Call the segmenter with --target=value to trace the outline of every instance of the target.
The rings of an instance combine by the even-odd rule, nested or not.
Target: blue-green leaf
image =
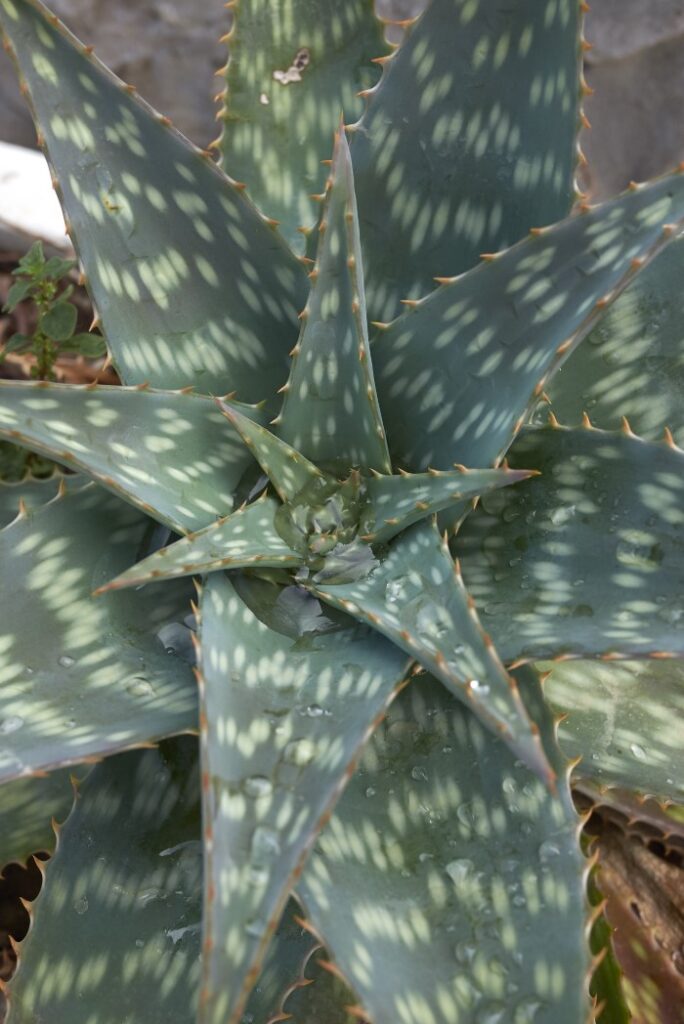
[[[668,426],[680,440],[684,440],[684,297],[684,239],[678,239],[653,261],[620,296],[588,337],[549,383],[547,390],[553,409],[562,423],[579,423],[583,412],[587,412],[596,426],[606,429],[618,429],[622,416],[627,416],[635,432],[649,440],[657,439]]]
[[[232,510],[234,491],[253,461],[236,432],[231,429],[210,398],[194,394],[133,388],[15,383],[0,381],[0,435],[80,470],[179,533],[203,527]],[[244,418],[264,419],[263,411],[252,406],[241,406]]]
[[[421,677],[401,694],[374,735],[317,846],[297,887],[308,916],[357,992],[365,1017],[377,1024],[585,1024],[589,1018],[588,983],[590,956],[585,937],[588,910],[584,889],[584,861],[578,842],[579,823],[566,780],[567,769],[555,746],[552,723],[533,679],[524,680],[524,694],[532,715],[541,725],[545,747],[559,779],[555,795],[517,761],[511,751],[435,680]]]
[[[240,434],[245,444],[270,479],[274,487],[284,502],[290,501],[306,487],[313,484],[322,486],[333,479],[321,471],[311,462],[291,446],[287,444],[260,424],[248,416],[234,404],[226,401],[219,401],[219,406],[224,415]]]
[[[576,0],[548,3],[526,0],[504,5],[496,0],[434,0],[385,66],[383,76],[356,128],[352,148],[360,211],[369,307],[373,318],[385,320],[397,314],[399,299],[420,297],[432,286],[432,276],[462,273],[474,266],[480,253],[496,251],[519,240],[533,226],[551,223],[567,215],[572,201],[579,91],[579,5]]]
[[[676,226],[684,221],[684,173],[678,172],[570,218],[523,241],[467,273],[444,284],[378,334],[372,346],[377,387],[393,461],[413,470],[450,467],[454,461],[473,466],[487,466],[501,458],[549,380],[574,348],[600,320],[609,302],[636,277],[643,263],[656,256],[674,236]]]
[[[148,381],[157,386],[174,388],[195,385],[210,393],[236,391],[243,402],[270,398],[287,377],[287,354],[297,336],[297,315],[307,297],[305,271],[277,234],[230,179],[95,59],[37,0],[1,0],[0,20],[32,104],[38,130],[54,173],[69,226],[114,362],[126,384]]]
[[[191,535],[155,552],[100,588],[101,592],[179,577],[252,566],[256,568],[272,567],[289,568],[298,566],[301,562],[301,555],[289,548],[274,526],[274,516],[279,502],[265,494],[261,499],[242,508],[198,533]]]
[[[224,123],[220,143],[221,162],[226,169],[247,183],[250,196],[264,212],[280,221],[280,230],[295,250],[303,249],[302,228],[309,228],[318,215],[311,194],[321,192],[326,172],[321,162],[329,156],[330,141],[343,109],[348,120],[360,115],[363,105],[357,91],[372,86],[379,76],[371,62],[388,52],[380,21],[374,16],[372,0],[347,0],[339,6],[323,0],[243,0],[232,6],[233,26],[226,39],[231,54],[226,69],[227,89],[221,115]]]
[[[194,1017],[200,968],[201,890],[202,869],[196,740],[182,738],[166,742],[158,749],[122,754],[97,765],[83,784],[73,810],[60,833],[56,852],[46,868],[46,883],[34,907],[32,926],[20,949],[18,970],[9,990],[11,1024],[35,1024],[43,1019],[55,1024],[120,1024],[124,1021],[188,1024]]]
[[[388,553],[366,577],[347,583],[326,582],[321,572],[305,582],[312,592],[334,606],[371,625],[436,676],[463,701],[531,767],[547,780],[553,776],[538,737],[538,731],[528,716],[514,680],[507,674],[480,623],[447,547],[440,537],[434,523],[423,523],[409,529],[395,540]]]
[[[645,442],[629,434],[566,428],[526,428],[510,452],[512,465],[536,466],[542,475],[484,496],[477,510],[468,517],[451,546],[462,562],[464,579],[505,662],[543,658],[612,656],[636,658],[684,654],[684,635],[681,628],[684,605],[684,453],[664,443]]]
[[[681,740],[684,717],[684,667],[681,661],[629,661],[606,663],[580,660],[539,666],[551,670],[544,684],[545,696],[555,711],[564,715],[558,736],[568,757],[582,758],[576,769],[577,775],[600,785],[615,786],[684,805],[684,752]]]
[[[257,976],[270,937],[277,924],[288,893],[301,869],[306,854],[350,774],[357,754],[403,678],[408,659],[389,643],[346,618],[322,608],[317,600],[295,586],[283,587],[246,577],[212,574],[204,585],[201,598],[201,664],[200,687],[206,841],[205,953],[201,1024],[223,1024],[240,1021],[246,997]]]
[[[493,489],[517,483],[533,474],[524,470],[472,470],[461,467],[456,471],[433,471],[423,474],[408,474],[392,476],[376,476],[363,482],[372,508],[374,518],[366,539],[376,542],[387,542],[407,527],[436,513]]]
[[[83,476],[75,474],[65,474],[56,470],[51,476],[40,478],[28,476],[21,480],[14,482],[0,480],[0,528],[9,524],[19,513],[21,505],[28,509],[35,508],[46,503],[55,497],[60,489],[69,490],[75,487],[82,487],[85,481]]]
[[[18,778],[0,785],[0,873],[9,862],[24,863],[30,855],[42,851],[51,852],[55,844],[55,834],[51,823],[53,819],[58,822],[64,821],[71,809],[74,797],[70,770],[64,769],[39,777]]]
[[[193,592],[188,580],[170,583],[161,591],[145,591],[92,598],[91,591],[127,566],[145,546],[151,522],[127,504],[92,484],[26,513],[0,532],[1,593],[3,613],[0,629],[0,780],[115,752],[197,727],[196,689],[192,675],[190,600]]]
[[[391,468],[370,360],[361,250],[351,159],[344,130],[341,126],[336,135],[331,171],[319,230],[320,236],[311,293],[303,314],[303,328],[293,352],[293,363],[286,389],[282,410],[277,419],[279,436],[311,460],[347,473],[352,467],[390,472]]]

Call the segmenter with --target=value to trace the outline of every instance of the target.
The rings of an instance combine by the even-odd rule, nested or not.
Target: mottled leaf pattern
[[[196,739],[182,738],[165,742],[159,749],[121,754],[96,766],[82,786],[74,809],[60,833],[57,852],[46,867],[46,884],[34,907],[34,918],[27,939],[22,943],[17,974],[10,987],[11,1024],[33,1024],[46,1019],[55,1024],[122,1024],[123,1020],[186,1024],[193,1019],[199,976],[202,865]]]
[[[375,734],[321,838],[298,887],[306,910],[337,963],[352,982],[367,1017],[376,1024],[483,1024],[488,1021],[524,1024],[585,1024],[589,1008],[585,986],[590,960],[584,937],[587,912],[583,878],[584,864],[577,842],[578,824],[561,759],[554,745],[552,727],[533,680],[525,680],[525,696],[532,714],[542,725],[545,746],[558,775],[558,793],[554,796],[466,708],[433,679],[420,678],[402,693]]]
[[[435,675],[464,702],[468,703],[485,724],[501,735],[514,751],[542,776],[549,779],[550,770],[535,727],[530,722],[514,681],[506,672],[481,625],[445,543],[441,539],[433,523],[424,523],[409,529],[394,542],[388,554],[368,576],[355,582],[338,584],[318,582],[316,576],[306,583],[312,592],[334,606],[370,624]]]
[[[627,416],[637,434],[651,440],[658,438],[668,426],[684,444],[684,292],[681,285],[684,274],[684,239],[675,241],[644,270],[615,302],[589,336],[550,382],[547,389],[552,407],[563,423],[578,423],[585,410],[597,426],[607,429],[619,428],[621,416]]]
[[[551,671],[544,685],[545,696],[554,709],[565,716],[559,734],[562,747],[569,757],[582,759],[576,770],[578,776],[603,785],[618,786],[684,804],[684,752],[682,748],[682,722],[684,718],[684,667],[680,661],[652,661],[605,663],[580,660],[542,667]]]
[[[196,728],[196,691],[189,663],[193,658],[187,622],[193,590],[188,580],[170,584],[162,590],[92,597],[92,590],[129,564],[145,541],[149,523],[140,513],[93,484],[37,509],[0,531],[2,618],[0,625],[0,779],[11,779],[39,770],[103,755]]]
[[[432,287],[432,276],[462,273],[476,263],[480,253],[496,251],[519,240],[532,226],[554,222],[570,212],[579,90],[579,5],[575,0],[541,3],[537,0],[520,0],[510,5],[491,0],[434,0],[388,64],[355,133],[352,148],[361,221],[369,307],[373,317],[385,320],[397,314],[399,299],[420,297]]]
[[[115,363],[125,383],[149,382],[160,387],[197,386],[210,393],[236,391],[241,401],[256,401],[271,397],[287,375],[287,353],[297,337],[297,314],[306,300],[305,271],[275,232],[233,182],[104,67],[35,0],[1,0],[0,22],[14,51],[54,173],[70,228]]]
[[[231,403],[223,401],[218,404],[225,416],[241,435],[244,442],[269,478],[283,501],[290,501],[304,488],[313,483],[321,483],[332,478],[322,472],[311,462],[289,445],[281,440],[264,427],[246,416],[244,412]]]
[[[0,479],[0,528],[9,524],[18,514],[22,503],[27,508],[34,508],[46,503],[57,495],[60,488],[71,489],[84,485],[84,477],[76,474],[66,474],[56,471],[51,476],[43,478],[35,478],[28,476],[23,480],[15,482],[10,482]],[[0,395],[0,409],[2,404],[2,399]],[[0,410],[0,422],[3,414]]]
[[[274,525],[274,514],[278,506],[276,499],[266,496],[257,501],[216,522],[202,531],[177,541],[173,544],[157,551],[132,567],[101,588],[101,592],[179,577],[250,566],[287,568],[300,565],[301,556],[290,549],[277,532]]]
[[[456,471],[433,471],[429,473],[374,477],[364,482],[368,498],[372,505],[374,520],[368,533],[373,542],[387,542],[407,527],[433,514],[493,489],[514,484],[530,475],[526,470],[470,470],[462,467]]]
[[[74,793],[70,778],[72,770],[62,769],[41,777],[19,778],[0,786],[0,874],[6,865],[12,862],[24,863],[30,855],[42,851],[51,852],[55,844],[55,836],[51,822],[53,818],[60,823],[68,816],[73,803]]]
[[[381,24],[374,15],[372,0],[346,0],[341,6],[322,0],[242,0],[232,5],[233,27],[227,38],[230,56],[226,69],[227,88],[221,113],[223,129],[220,141],[221,163],[231,174],[247,183],[249,194],[262,210],[280,222],[280,230],[295,251],[304,248],[300,228],[310,228],[318,214],[310,195],[321,192],[326,172],[320,163],[329,156],[330,142],[342,110],[348,122],[361,114],[363,103],[357,92],[375,84],[379,70],[370,62],[388,52]]]
[[[682,985],[658,900],[678,870],[646,845],[654,827],[670,856],[683,830],[661,800],[684,800],[681,751],[684,564],[684,455],[665,426],[681,427],[681,282],[684,169],[594,208],[582,202],[564,222],[573,196],[583,1],[430,0],[391,55],[370,0],[232,0],[218,155],[234,181],[115,78],[36,0],[0,0],[0,22],[26,94],[121,387],[0,383],[0,445],[21,455],[6,472],[22,474],[21,445],[85,475],[0,485],[0,866],[58,842],[11,990],[11,1024],[353,1024],[588,1024],[593,990],[611,1001],[599,1024],[626,1019],[613,963],[592,981],[591,913],[566,756],[574,758],[577,807],[602,803],[604,869],[634,866],[636,903],[615,903],[647,926],[641,947],[627,937],[637,1012],[661,1024]],[[623,432],[538,425],[550,405],[576,426],[584,408],[611,429],[626,412],[648,439]],[[86,778],[74,805],[68,765]],[[650,928],[666,955],[652,968]],[[625,820],[627,844],[605,844]],[[440,538],[438,514],[457,536]],[[378,332],[369,348],[367,312]]]
[[[311,293],[303,314],[303,329],[293,352],[293,364],[286,388],[282,411],[277,419],[279,436],[318,464],[331,465],[345,472],[352,467],[390,472],[391,468],[370,360],[362,262],[351,159],[344,130],[341,126],[336,135],[331,171],[319,230],[320,238]]]
[[[413,470],[450,467],[454,461],[473,466],[487,466],[505,454],[526,413],[570,351],[596,325],[612,296],[631,281],[645,259],[653,258],[673,238],[674,228],[666,224],[684,219],[684,173],[680,172],[590,209],[525,240],[460,277],[445,283],[378,334],[372,349],[378,391],[393,460]]]
[[[0,434],[80,470],[178,532],[201,528],[233,508],[233,493],[252,460],[237,433],[231,430],[213,401],[202,395],[131,388],[0,382]],[[241,406],[245,418],[263,419],[263,413],[255,407]]]
[[[245,999],[259,972],[269,935],[276,928],[285,899],[306,853],[341,790],[374,723],[389,702],[406,669],[407,658],[381,638],[343,618],[330,618],[315,599],[295,588],[213,574],[204,584],[201,603],[201,721],[204,764],[204,812],[206,835],[205,964],[200,1016],[202,1024],[238,1022]]]
[[[541,475],[514,487],[488,494],[460,530],[453,547],[462,562],[464,580],[504,661],[564,656],[589,657],[604,655],[641,657],[684,653],[681,619],[684,608],[684,453],[663,443],[654,444],[623,433],[548,427],[526,429],[511,451],[511,463],[539,468]]]

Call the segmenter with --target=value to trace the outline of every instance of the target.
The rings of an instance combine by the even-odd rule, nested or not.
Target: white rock
[[[70,242],[65,233],[65,226],[60,205],[51,184],[51,175],[45,159],[41,153],[18,146],[0,142],[0,239],[6,248],[21,248],[37,237],[62,250],[70,250]]]

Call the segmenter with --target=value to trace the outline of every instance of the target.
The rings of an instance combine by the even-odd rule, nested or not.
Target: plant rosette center
[[[303,556],[304,564],[297,574],[300,581],[311,579],[315,582],[338,583],[350,582],[365,577],[377,563],[376,552],[362,537],[369,532],[372,519],[372,512],[362,477],[355,469],[343,482],[330,477],[314,479],[298,492],[293,499],[281,505],[275,516],[275,527],[284,541]]]

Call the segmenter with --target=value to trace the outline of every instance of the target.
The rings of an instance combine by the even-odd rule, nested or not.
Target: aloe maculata
[[[54,850],[8,995],[10,1024],[272,1023],[485,1024],[585,1024],[605,994],[610,1021],[628,1020],[613,972],[593,973],[586,859],[568,776],[591,793],[610,786],[676,803],[684,791],[682,634],[684,458],[666,425],[682,421],[676,377],[681,374],[684,175],[681,170],[595,207],[573,187],[581,95],[581,5],[575,0],[434,0],[391,49],[368,0],[234,0],[218,153],[196,149],[116,78],[36,0],[0,0],[0,19],[63,204],[68,228],[122,387],[0,383],[0,434],[79,473],[0,487],[3,617],[0,633],[0,863],[24,859],[37,849]],[[75,798],[68,783],[70,765],[80,766]]]

